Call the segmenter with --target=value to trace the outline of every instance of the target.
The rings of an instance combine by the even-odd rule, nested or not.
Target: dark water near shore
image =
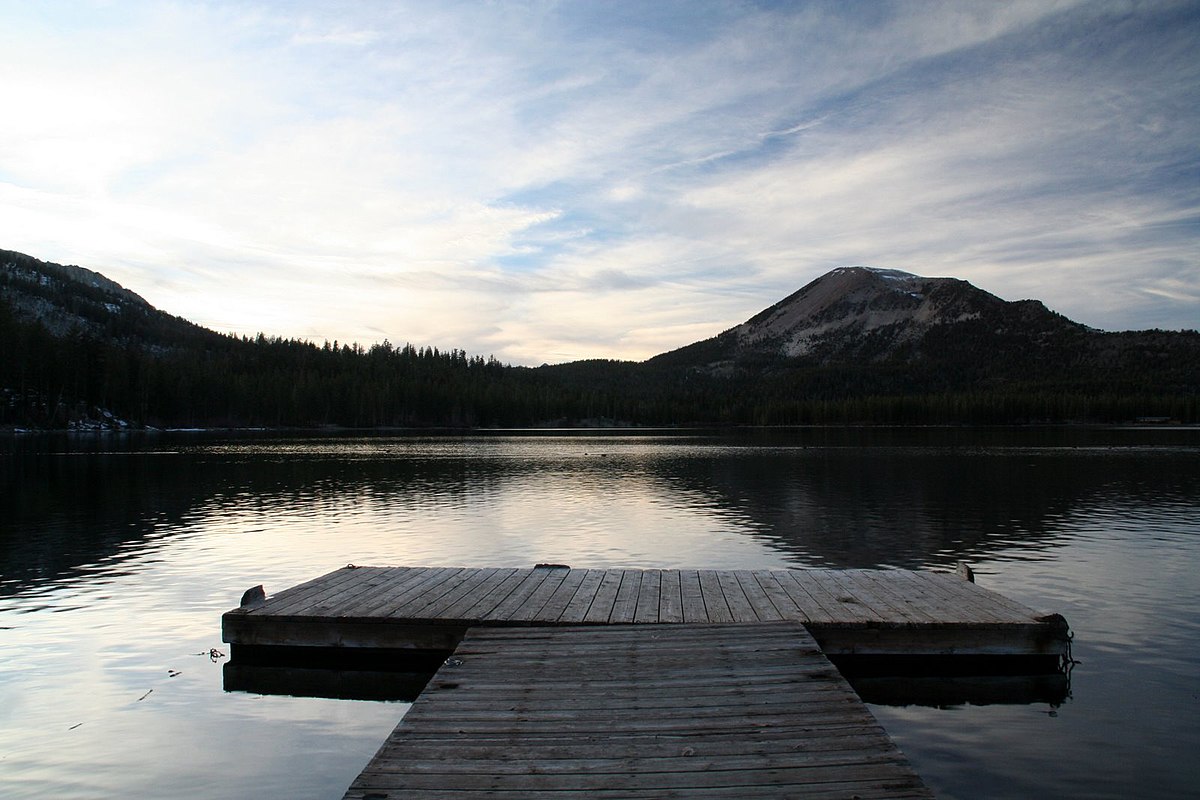
[[[0,438],[0,795],[13,798],[150,796],[183,798],[338,797],[402,715],[406,704],[224,693],[219,619],[247,587],[262,582],[270,593],[349,563],[525,567],[539,561],[596,567],[892,567],[948,569],[962,559],[975,566],[979,582],[1036,608],[1064,613],[1076,634],[1070,696],[1060,704],[872,705],[873,711],[940,797],[1174,797],[1194,795],[1200,769],[1200,430],[1166,429],[947,430],[818,429],[710,435],[687,433],[491,435],[465,437],[220,435],[206,434]]]

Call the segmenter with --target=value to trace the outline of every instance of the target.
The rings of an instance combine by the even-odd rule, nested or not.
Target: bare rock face
[[[0,250],[0,300],[7,301],[14,313],[22,319],[38,321],[55,335],[64,336],[76,331],[100,334],[112,327],[111,322],[130,314],[145,314],[153,310],[143,298],[97,272],[79,267],[48,263],[14,251]]]
[[[894,356],[902,346],[918,342],[932,327],[975,320],[995,313],[1005,302],[961,280],[949,278],[927,278],[901,271],[863,267],[843,267],[830,272],[733,330],[740,348],[771,351],[787,358],[810,356],[821,358],[859,350],[871,339],[871,360],[881,360]]]
[[[950,309],[940,296],[948,293],[934,290],[951,281],[947,278],[925,278],[896,270],[877,270],[862,266],[847,266],[828,273],[735,329],[741,347],[770,349],[788,357],[813,355],[849,337],[862,337],[880,331],[893,331],[893,338],[909,342],[930,326],[941,324]],[[978,317],[979,312],[960,308],[958,318]]]

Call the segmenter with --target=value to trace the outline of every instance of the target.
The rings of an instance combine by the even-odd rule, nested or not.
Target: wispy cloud
[[[1193,327],[1200,316],[1200,156],[1200,64],[1193,56],[1200,14],[1193,4],[1039,3],[810,3],[758,8],[726,3],[320,4],[0,4],[1,104],[15,110],[0,129],[0,246],[100,269],[164,308],[220,330],[360,341],[390,340],[459,347],[527,364],[591,357],[646,357],[732,326],[835,265],[865,263],[964,277],[1006,298],[1039,297],[1061,312],[1097,327]]]

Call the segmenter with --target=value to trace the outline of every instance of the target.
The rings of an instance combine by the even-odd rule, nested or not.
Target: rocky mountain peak
[[[729,376],[762,369],[773,370],[801,366],[846,365],[858,368],[874,363],[966,363],[999,358],[1020,360],[1090,330],[1050,311],[1036,300],[1006,301],[957,278],[926,277],[898,270],[861,266],[835,268],[781,301],[718,336],[656,357],[653,362],[691,367],[707,374]]]
[[[838,339],[876,335],[886,332],[894,345],[915,340],[933,326],[978,319],[984,312],[1004,302],[956,278],[928,278],[897,270],[855,266],[834,269],[733,330],[740,347],[772,350],[786,357],[800,357],[815,354]],[[888,346],[881,355],[894,349]]]
[[[123,341],[151,342],[160,338],[166,330],[190,333],[198,327],[157,310],[142,297],[98,272],[78,266],[46,262],[18,252],[0,249],[0,302],[15,319],[38,323],[55,336],[65,336],[76,333]]]

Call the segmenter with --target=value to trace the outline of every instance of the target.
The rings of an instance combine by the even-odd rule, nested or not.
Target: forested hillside
[[[1120,422],[1148,416],[1200,422],[1200,334],[1193,332],[1102,333],[1066,323],[1031,354],[1026,335],[983,317],[929,329],[918,340],[880,350],[878,333],[848,340],[853,355],[838,358],[825,342],[821,357],[775,355],[759,347],[732,351],[728,334],[640,363],[599,360],[533,368],[507,366],[489,357],[412,345],[315,343],[261,335],[251,338],[221,335],[156,310],[135,294],[91,271],[44,263],[22,254],[0,251],[0,393],[0,427],[38,428],[150,426],[157,427],[503,427],[583,425],[699,425],[873,423],[913,424],[1062,422],[1067,421]]]

